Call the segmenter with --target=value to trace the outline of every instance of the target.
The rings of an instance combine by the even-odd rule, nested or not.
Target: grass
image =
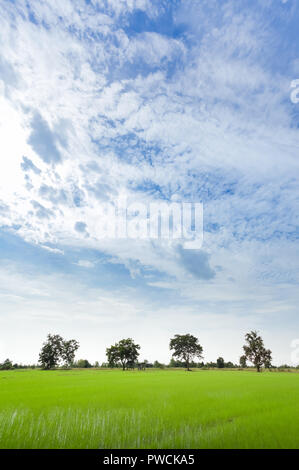
[[[180,370],[153,370],[124,372],[117,370],[77,370],[63,371],[17,370],[0,373],[0,448],[299,448],[299,374],[272,373],[266,372],[261,374],[243,371],[199,371],[190,373]]]

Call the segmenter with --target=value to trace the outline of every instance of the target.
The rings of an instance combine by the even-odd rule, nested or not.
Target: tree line
[[[201,362],[198,360],[203,359],[203,348],[198,338],[190,334],[181,335],[177,334],[170,340],[169,348],[172,352],[172,357],[168,366],[158,361],[151,363],[146,360],[140,363],[139,358],[140,345],[136,344],[132,338],[123,339],[106,349],[107,362],[102,364],[101,367],[118,368],[125,370],[133,369],[137,368],[141,370],[151,367],[159,368],[170,367],[183,367],[189,370],[192,368],[244,368],[248,367],[247,360],[260,372],[264,368],[268,369],[272,367],[272,352],[265,348],[263,340],[257,331],[251,331],[245,335],[245,344],[243,347],[243,353],[239,360],[239,364],[233,364],[231,361],[225,362],[223,357],[218,357],[217,362]],[[100,367],[98,361],[93,365],[86,359],[80,359],[75,362],[75,356],[76,352],[79,348],[79,342],[73,339],[67,340],[56,334],[52,335],[48,334],[47,339],[43,344],[39,356],[39,365],[42,369],[47,370],[53,369],[59,367],[67,368],[76,367],[81,368]],[[17,368],[37,367],[36,365],[30,366],[25,366],[14,364],[7,358],[3,363],[0,363],[0,370],[7,370]],[[194,362],[197,358],[198,362]]]
[[[71,367],[74,363],[75,354],[79,346],[79,342],[75,340],[65,340],[59,335],[49,335],[44,343],[39,356],[39,362],[43,369],[50,369],[60,364],[66,367]],[[149,363],[138,361],[139,356],[140,346],[134,342],[132,338],[123,339],[106,349],[107,362],[109,367],[120,367],[124,370],[137,368],[141,369],[145,369]],[[177,334],[170,340],[169,348],[172,352],[172,357],[173,361],[180,361],[189,371],[195,359],[203,359],[203,348],[198,338],[190,334],[181,335]],[[256,368],[259,373],[263,367],[271,368],[272,352],[264,347],[263,338],[255,331],[245,334],[245,341],[246,343],[243,347],[244,354],[240,357],[240,364],[243,368],[247,366],[247,360],[251,362]],[[226,363],[222,357],[219,357],[215,365],[219,368],[234,366],[232,363]],[[89,363],[81,359],[78,366],[88,367]],[[210,366],[215,366],[211,362]]]

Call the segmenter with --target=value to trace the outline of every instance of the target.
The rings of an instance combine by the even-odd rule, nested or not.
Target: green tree
[[[0,370],[10,370],[14,368],[12,363],[13,362],[8,359],[7,359],[2,363],[0,363]]]
[[[44,370],[48,370],[58,366],[61,357],[63,346],[63,338],[59,335],[54,335],[48,334],[46,343],[44,341],[39,357],[39,362]]]
[[[189,365],[192,360],[196,357],[199,358],[203,358],[202,354],[203,350],[202,346],[198,343],[198,338],[190,334],[182,335],[177,334],[171,339],[169,344],[170,350],[174,350],[172,356],[178,358],[185,362],[188,371],[190,370]]]
[[[92,366],[87,359],[79,359],[76,363],[76,367],[81,368],[91,368]]]
[[[140,346],[134,343],[134,341],[130,338],[126,339],[123,339],[111,347],[106,349],[106,353],[109,365],[113,367],[120,363],[122,366],[123,370],[125,370],[128,364],[133,364],[138,360]]]
[[[156,368],[165,368],[165,366],[162,362],[161,364],[158,360],[155,360],[153,364],[153,367]]]
[[[119,360],[119,350],[117,344],[116,342],[116,344],[111,346],[111,347],[106,349],[106,354],[108,362],[109,367],[117,367]]]
[[[235,368],[236,367],[235,364],[234,364],[230,361],[229,361],[223,365],[225,366],[223,367],[230,368]]]
[[[246,360],[247,360],[246,356],[244,355],[242,355],[239,360],[240,365],[242,368],[246,368],[247,366]]]
[[[44,341],[41,351],[39,355],[39,362],[44,370],[48,370],[54,368],[58,366],[60,362],[63,362],[65,366],[69,367],[73,363],[76,351],[79,347],[79,343],[75,340],[64,340],[60,335],[56,334],[54,335],[48,334],[46,343]]]
[[[217,367],[219,368],[223,368],[225,367],[225,363],[223,358],[222,357],[218,357],[217,362]]]
[[[64,362],[65,367],[70,367],[74,361],[75,355],[76,352],[79,347],[79,342],[73,339],[71,340],[63,340],[62,345],[61,353],[61,357]]]
[[[206,365],[208,368],[216,368],[217,367],[217,363],[211,362],[207,362]]]
[[[171,358],[169,363],[169,367],[171,367],[172,368],[177,366],[176,363],[176,361],[172,358]]]
[[[272,353],[269,349],[265,349],[263,339],[259,336],[257,331],[252,331],[244,336],[247,344],[243,345],[244,354],[247,360],[254,364],[254,365],[259,373],[263,365],[267,368],[271,368]]]
[[[272,360],[272,353],[269,349],[264,351],[264,367],[268,369],[270,369],[272,366],[271,362]]]

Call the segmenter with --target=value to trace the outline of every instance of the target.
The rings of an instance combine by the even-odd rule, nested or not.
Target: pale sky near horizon
[[[76,358],[105,361],[105,348],[123,337],[133,337],[141,346],[141,359],[170,361],[169,338],[177,333],[191,333],[198,337],[204,349],[204,361],[211,361],[222,355],[225,360],[239,361],[246,331],[257,329],[273,353],[274,364],[291,363],[291,341],[299,337],[298,197],[299,157],[298,153],[299,93],[290,85],[299,79],[298,0],[201,0],[65,0],[1,1],[0,33],[0,362],[8,357],[14,362],[37,362],[40,347],[49,332],[79,340],[81,345]],[[204,240],[200,250],[185,250],[179,240],[101,239],[96,232],[104,203],[113,203],[123,194],[132,202],[203,202]]]

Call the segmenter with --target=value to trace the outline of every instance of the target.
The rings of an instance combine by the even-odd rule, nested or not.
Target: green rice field
[[[131,371],[90,369],[86,370],[59,370],[55,371],[23,370],[0,372],[0,448],[7,448],[207,448],[299,448],[299,374],[272,372],[257,373],[252,371],[222,371],[212,370],[188,372],[181,370],[159,370]]]

